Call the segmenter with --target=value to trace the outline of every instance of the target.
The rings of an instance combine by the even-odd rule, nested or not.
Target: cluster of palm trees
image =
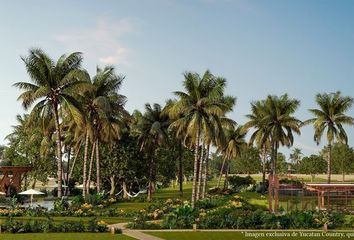
[[[62,152],[64,148],[78,152],[83,144],[84,146],[83,183],[83,194],[86,195],[89,187],[90,177],[94,156],[96,152],[96,183],[97,191],[101,191],[100,174],[99,141],[109,142],[120,137],[120,131],[124,126],[124,117],[128,114],[124,109],[126,98],[116,92],[122,84],[123,77],[115,74],[113,67],[98,68],[95,76],[91,79],[88,73],[81,66],[83,58],[81,53],[76,52],[67,56],[63,54],[56,63],[44,52],[40,49],[30,49],[28,57],[21,57],[32,82],[19,82],[13,85],[24,91],[18,98],[22,103],[25,109],[32,107],[29,115],[28,126],[39,123],[35,119],[41,119],[43,132],[50,138],[55,135],[58,190],[58,198],[63,195],[63,182]],[[90,145],[92,153],[89,172],[87,172],[88,152]]]
[[[43,131],[47,137],[55,136],[58,188],[58,197],[62,196],[62,152],[64,148],[77,154],[84,146],[83,175],[83,195],[87,194],[89,188],[94,160],[96,157],[96,182],[97,192],[101,191],[100,172],[100,143],[109,144],[120,139],[123,130],[128,128],[131,134],[137,137],[140,148],[147,155],[149,170],[148,199],[151,200],[156,178],[157,150],[159,146],[177,143],[181,147],[188,147],[194,151],[192,198],[191,203],[194,208],[197,200],[206,197],[210,149],[214,149],[223,155],[224,160],[220,175],[226,174],[224,186],[227,187],[227,177],[230,161],[242,154],[242,148],[247,144],[245,139],[248,131],[252,131],[248,144],[255,145],[261,150],[263,157],[263,184],[265,181],[267,156],[271,159],[271,175],[275,176],[279,146],[291,147],[294,141],[293,133],[300,134],[300,128],[304,125],[312,123],[315,129],[314,139],[318,144],[325,129],[330,150],[335,139],[346,144],[348,140],[343,124],[353,125],[353,118],[345,114],[353,104],[353,98],[342,96],[340,92],[316,95],[316,99],[319,109],[310,109],[315,118],[302,122],[293,115],[300,106],[299,100],[291,98],[286,94],[280,96],[268,95],[267,99],[251,102],[251,113],[247,115],[248,120],[242,127],[226,115],[233,111],[236,101],[234,97],[225,94],[226,79],[214,75],[208,70],[201,75],[193,72],[184,72],[183,91],[174,92],[175,98],[167,101],[165,106],[146,104],[144,112],[135,111],[131,116],[124,108],[126,97],[118,93],[124,77],[116,75],[113,67],[97,68],[96,76],[92,77],[81,67],[82,59],[81,53],[73,53],[68,56],[64,55],[55,63],[41,49],[31,49],[28,56],[23,59],[32,83],[24,82],[16,83],[15,86],[24,91],[19,97],[26,109],[32,107],[28,123],[39,123],[33,119],[42,119]],[[182,184],[182,154],[179,156],[179,180]],[[328,180],[330,183],[330,152],[329,150],[328,167]],[[92,154],[89,160],[89,150]]]

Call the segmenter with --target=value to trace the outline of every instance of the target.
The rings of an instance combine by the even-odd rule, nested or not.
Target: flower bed
[[[16,221],[11,218],[7,218],[5,222],[0,225],[2,232],[13,233],[34,233],[57,232],[107,232],[108,228],[106,223],[103,221],[98,221],[94,218],[89,221],[88,224],[85,224],[81,221],[75,222],[65,221],[58,223],[54,223],[50,217],[47,221]]]
[[[196,208],[192,209],[188,201],[180,204],[173,204],[171,200],[166,201],[164,205],[161,205],[157,208],[149,208],[141,211],[137,218],[133,222],[128,225],[128,227],[136,229],[191,229],[193,224],[197,224],[198,228],[205,229],[317,229],[325,225],[329,228],[344,227],[351,227],[353,219],[346,223],[344,214],[333,212],[295,211],[286,213],[276,214],[270,213],[262,208],[249,204],[246,200],[236,195],[234,196],[216,196],[200,201],[196,204]]]

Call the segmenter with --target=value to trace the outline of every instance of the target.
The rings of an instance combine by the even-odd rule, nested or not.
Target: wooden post
[[[197,224],[193,224],[193,231],[196,232],[197,230]]]

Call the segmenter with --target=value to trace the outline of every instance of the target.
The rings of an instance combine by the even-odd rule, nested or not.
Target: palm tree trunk
[[[100,171],[100,165],[99,148],[99,141],[100,140],[96,139],[96,177],[97,193],[100,193],[101,192],[101,188]]]
[[[152,191],[153,185],[152,187],[153,179],[153,170],[154,160],[152,156],[151,159],[150,163],[149,176],[148,191],[147,201],[149,201],[149,203],[152,199]]]
[[[230,162],[229,160],[225,162],[226,166],[225,177],[224,184],[224,189],[227,190],[228,188],[228,177],[230,166]]]
[[[71,146],[69,146],[68,149],[68,156],[67,165],[66,172],[66,176],[65,181],[66,179],[66,185],[68,185],[68,178],[70,167],[70,163],[72,159],[71,158]]]
[[[55,120],[56,136],[56,143],[57,161],[57,171],[58,189],[58,198],[61,198],[62,196],[62,165],[61,140],[61,132],[59,122],[58,106],[55,102],[53,108]]]
[[[197,189],[196,200],[198,201],[200,199],[201,195],[201,187],[203,171],[204,154],[205,150],[204,149],[204,141],[202,144],[200,158],[199,164],[198,177]]]
[[[183,196],[183,147],[181,141],[179,144],[179,174],[178,178],[179,182],[179,186],[180,196]]]
[[[195,207],[196,195],[196,188],[197,178],[198,166],[199,150],[199,146],[200,130],[200,126],[196,127],[198,128],[196,133],[195,146],[195,151],[194,168],[193,181],[192,192],[191,207],[193,208]]]
[[[271,147],[271,179],[269,178],[268,198],[269,210],[271,212],[273,212],[273,203],[274,191],[275,173],[275,166],[274,162],[275,162],[274,156],[275,146],[273,141],[272,140]]]
[[[86,189],[87,179],[87,166],[88,152],[89,138],[88,129],[86,132],[85,146],[84,153],[83,171],[83,196],[85,197],[87,193],[87,187]]]
[[[264,144],[263,149],[263,159],[262,174],[262,194],[266,193],[265,192],[265,183],[266,167],[266,153],[267,149],[266,144]]]
[[[277,212],[278,210],[278,198],[279,200],[278,195],[278,187],[276,186],[274,186],[274,211]],[[279,146],[278,142],[275,143],[274,156],[275,154],[275,159],[274,164],[275,162],[274,169],[274,176],[275,178],[277,163],[277,155]]]
[[[218,189],[220,187],[221,179],[223,174],[226,161],[226,158],[224,158],[223,161],[220,172],[218,181],[217,186]]]
[[[67,186],[64,190],[65,193],[63,194],[67,196],[68,195],[69,187],[68,180],[70,168],[70,163],[72,159],[71,158],[71,146],[68,146],[68,158],[67,163],[66,174],[65,181]]]
[[[92,146],[91,156],[89,166],[89,170],[88,174],[87,185],[86,187],[88,194],[90,190],[92,169],[93,163],[94,158],[95,148],[96,143],[93,143]]]
[[[77,159],[82,145],[82,143],[80,140],[80,145],[79,145],[75,155],[73,161],[71,168],[68,175],[68,182],[67,180],[68,184],[70,180],[75,166],[76,162]]]
[[[331,142],[329,142],[328,147],[328,154],[327,169],[327,183],[330,184],[331,182],[331,156],[332,146]]]
[[[205,158],[205,171],[204,176],[203,187],[202,198],[205,198],[205,196],[207,189],[207,184],[209,168],[208,163],[209,165],[209,158],[210,144],[208,144],[207,147]]]

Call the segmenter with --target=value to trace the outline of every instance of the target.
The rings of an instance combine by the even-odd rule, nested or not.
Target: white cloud
[[[94,26],[83,29],[76,29],[69,32],[60,34],[55,36],[55,40],[61,43],[71,51],[80,51],[84,53],[86,57],[105,64],[123,64],[128,65],[129,55],[132,50],[124,46],[121,41],[122,37],[127,34],[136,33],[138,23],[137,19],[129,18],[125,18],[115,22],[104,19],[97,20]]]

